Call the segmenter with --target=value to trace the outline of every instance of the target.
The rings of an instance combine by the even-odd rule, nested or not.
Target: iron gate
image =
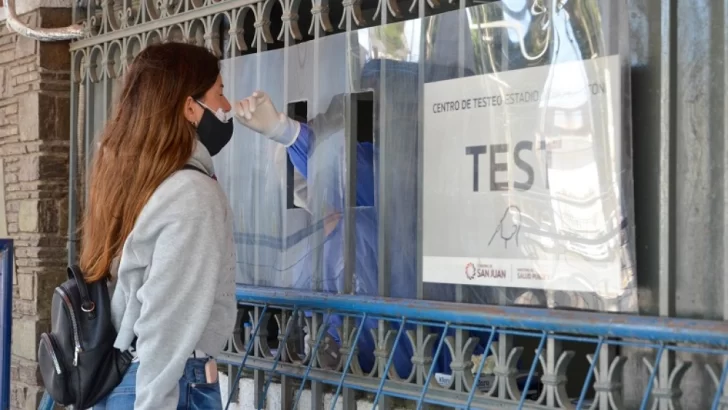
[[[632,0],[628,2],[632,48],[634,111],[644,119],[635,121],[635,170],[638,259],[641,311],[662,319],[626,316],[392,299],[239,286],[239,321],[224,356],[229,376],[242,376],[251,383],[258,406],[275,385],[283,408],[290,408],[304,397],[317,408],[340,403],[351,409],[359,399],[368,407],[374,401],[382,408],[405,406],[410,402],[448,407],[559,408],[721,408],[727,404],[725,358],[728,333],[725,323],[666,319],[689,312],[679,310],[676,283],[684,283],[687,274],[677,273],[677,266],[687,266],[674,253],[685,246],[677,243],[676,232],[686,232],[673,218],[689,221],[684,183],[676,184],[678,169],[702,169],[688,158],[674,159],[684,139],[677,128],[697,124],[689,119],[681,126],[679,113],[705,108],[716,117],[696,121],[719,135],[703,144],[712,164],[707,171],[716,191],[700,205],[710,209],[707,220],[724,221],[725,195],[725,96],[726,21],[727,1]],[[86,22],[88,37],[72,43],[71,190],[69,209],[69,260],[75,260],[75,222],[83,207],[85,171],[94,152],[94,138],[102,128],[122,76],[133,57],[146,45],[163,41],[186,41],[208,47],[225,62],[246,55],[268,56],[267,52],[342,34],[479,6],[487,1],[444,2],[423,0],[334,1],[256,0],[109,0],[84,3],[74,11],[74,20]],[[319,351],[331,344],[324,325],[332,314],[341,317],[339,359],[328,366]],[[712,253],[692,252],[712,261],[714,273],[725,268],[724,229],[713,231]],[[405,376],[392,370],[393,356],[404,339],[411,347],[412,372]],[[357,342],[364,337],[372,338],[373,370],[364,372],[357,363]],[[684,101],[689,84],[680,84],[686,71],[699,74],[703,82],[696,85],[711,97],[698,93]],[[710,71],[684,70],[690,55],[701,57]],[[723,275],[704,276],[701,281],[725,288]],[[447,372],[436,372],[434,364],[446,354],[450,357]],[[719,320],[724,317],[709,310],[707,301],[700,316]],[[363,330],[365,318],[379,323],[369,336]],[[569,1],[523,2],[559,8]],[[677,38],[678,30],[692,39],[703,41],[690,46]],[[396,256],[384,251],[380,256],[385,265]],[[407,61],[412,55],[386,55],[389,59]],[[382,269],[380,283],[389,283],[391,275]],[[390,295],[382,284],[379,295]],[[424,297],[420,286],[414,299]],[[695,290],[690,296],[700,298],[703,294]],[[382,42],[396,41],[382,34]],[[479,341],[482,353],[474,356]],[[305,341],[302,328],[309,328]],[[267,68],[258,66],[258,76]]]

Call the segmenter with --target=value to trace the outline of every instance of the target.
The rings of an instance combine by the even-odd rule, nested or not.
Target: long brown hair
[[[194,127],[186,120],[183,111],[187,97],[199,99],[214,85],[219,74],[219,60],[205,48],[182,43],[166,43],[146,47],[133,61],[126,76],[123,88],[113,115],[105,126],[94,161],[91,175],[89,197],[82,226],[83,236],[80,265],[88,281],[92,282],[108,277],[112,260],[120,255],[124,242],[131,231],[142,209],[157,187],[174,172],[180,169],[192,155],[196,136]]]

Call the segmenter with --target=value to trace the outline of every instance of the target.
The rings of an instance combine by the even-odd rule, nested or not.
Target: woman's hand
[[[290,119],[284,114],[277,111],[270,98],[264,91],[256,91],[250,96],[236,103],[235,107],[235,118],[242,124],[250,129],[271,139],[287,146],[293,143],[300,129],[300,124]]]

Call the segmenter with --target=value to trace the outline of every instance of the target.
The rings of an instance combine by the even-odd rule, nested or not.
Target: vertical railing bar
[[[226,64],[227,74],[224,79],[228,85],[227,89],[223,90],[226,97],[229,96],[229,101],[235,101],[239,96],[235,95],[237,90],[236,83],[236,60],[236,45],[233,37],[228,35],[229,41],[229,52],[227,60],[229,64]],[[232,138],[227,148],[227,164],[232,164],[235,156],[236,139]],[[237,188],[232,178],[227,177],[225,183],[229,198],[236,198]],[[238,219],[235,215],[239,215],[238,211],[234,211],[232,215],[233,224],[241,230],[246,228],[241,223],[243,218]],[[233,9],[230,16],[229,26],[233,24],[233,17],[238,18]],[[221,42],[224,46],[224,37],[221,35]],[[225,49],[223,56],[228,52]]]
[[[389,219],[391,214],[387,205],[390,195],[389,189],[387,185],[390,173],[386,163],[389,151],[388,142],[388,128],[386,110],[386,99],[387,81],[386,77],[387,65],[386,59],[381,59],[379,78],[380,83],[379,90],[373,97],[373,109],[378,111],[376,117],[379,135],[374,139],[376,148],[374,162],[375,180],[375,203],[378,227],[377,226],[378,243],[377,257],[378,265],[378,296],[391,296],[391,274],[390,267],[391,263],[390,236],[387,231],[391,228]],[[386,26],[387,14],[387,0],[380,0],[381,24]]]
[[[70,110],[69,160],[68,211],[67,254],[67,262],[69,266],[75,263],[76,259],[76,223],[78,210],[77,203],[77,169],[79,165],[77,162],[77,135],[78,117],[80,97],[80,78],[78,85],[76,82],[76,59],[80,51],[71,52],[71,67],[70,78],[71,82],[70,99]],[[72,7],[74,16],[73,22],[76,22],[76,7]]]
[[[261,408],[267,396],[267,392],[272,381],[273,376],[278,365],[283,352],[287,345],[287,340],[294,325],[293,320],[297,315],[299,308],[294,304],[294,309],[290,318],[285,324],[286,328],[283,338],[279,344],[275,357],[273,365],[270,371],[270,375],[267,379],[263,390],[263,394],[260,396],[257,409]],[[281,310],[281,317],[283,320],[283,310]]]
[[[103,110],[102,116],[104,126],[108,121],[110,107],[112,103],[112,91],[111,93],[112,82],[110,78],[110,73],[106,66],[105,68],[104,66],[102,76],[103,74],[103,81],[102,79],[103,88],[102,92],[103,96],[103,100],[102,104]],[[103,45],[103,53],[108,56],[110,46],[108,42]],[[93,143],[91,147],[96,147]]]
[[[78,9],[82,6],[77,2],[73,2],[72,5],[71,9],[72,17],[71,23],[74,24],[78,23],[77,17],[78,11]],[[72,55],[76,54],[72,52],[71,55]],[[126,10],[126,8],[123,9]]]
[[[380,381],[372,407],[372,409],[375,409],[381,396],[385,382],[389,373],[389,370],[393,362],[394,356],[396,351],[396,347],[404,331],[406,322],[407,321],[406,317],[402,317],[402,321],[393,345],[394,346],[391,353],[390,353]]]
[[[581,410],[586,394],[589,385],[591,381],[596,364],[598,361],[600,352],[601,352],[604,341],[604,337],[603,336],[599,338],[599,341],[587,374],[587,377],[582,387],[578,403],[577,402],[576,410]]]
[[[466,7],[466,0],[459,0],[458,4],[457,19],[458,38],[457,55],[457,78],[463,78],[465,73],[465,44],[463,29],[463,14]],[[455,301],[458,303],[468,302],[464,300],[464,292],[466,285],[455,285]],[[463,334],[463,330],[459,329],[456,332],[456,343],[458,346],[462,346],[462,339],[467,338],[467,333]]]
[[[357,152],[358,132],[357,115],[359,108],[358,99],[352,88],[346,100],[344,108],[346,121],[345,126],[345,169],[346,173],[344,191],[344,219],[343,223],[344,235],[344,285],[343,294],[355,294],[354,281],[356,261],[356,222],[357,168]]]
[[[301,396],[307,380],[309,376],[313,363],[314,362],[320,346],[324,335],[328,327],[327,323],[330,319],[330,312],[327,312],[318,334],[317,337],[316,343],[311,351],[311,356],[308,363],[304,376],[301,380],[301,384],[297,392],[292,408],[296,409],[299,400]]]
[[[373,135],[375,146],[374,165],[375,185],[375,213],[377,217],[377,264],[378,296],[391,296],[391,286],[390,257],[391,251],[389,247],[390,240],[388,220],[390,214],[387,210],[387,202],[389,198],[389,191],[387,187],[387,180],[388,174],[385,162],[388,152],[386,136],[386,118],[381,115],[386,101],[385,95],[386,91],[386,63],[382,59],[381,66],[379,91],[373,94],[372,109],[372,119],[374,130],[378,130],[379,134],[373,130]],[[388,329],[384,320],[379,319],[377,325],[377,337],[379,341],[385,340]],[[386,21],[386,15],[387,9],[386,0],[379,0],[378,4],[383,14],[379,21]],[[347,34],[351,29],[351,13],[347,13]],[[383,407],[392,407],[386,397],[383,401]],[[388,370],[383,372],[382,380],[386,380]],[[377,360],[375,364],[377,368],[381,368],[381,363]],[[382,384],[376,398],[379,401]],[[361,89],[361,82],[359,82],[357,91]],[[362,70],[358,70],[360,80]],[[395,344],[392,351],[397,350]],[[376,407],[376,401],[372,408]]]
[[[227,378],[227,383],[228,391],[233,393],[230,399],[229,398],[229,402],[233,400],[233,399],[238,400],[239,400],[239,396],[235,394],[236,390],[234,387],[234,382],[235,382],[234,378],[230,377]],[[236,366],[229,364],[227,366],[227,376],[231,376],[235,370],[236,373]]]
[[[255,328],[246,347],[246,351],[244,355],[234,381],[232,388],[230,392],[228,401],[225,407],[225,410],[228,410],[235,391],[237,389],[237,385],[242,375],[243,370],[248,357],[251,351],[251,347],[254,345],[260,326],[262,319],[265,315],[268,308],[268,304],[265,304],[262,311],[258,317]]]
[[[493,341],[497,330],[495,326],[492,326],[490,331],[491,333],[489,337],[488,341],[485,347],[482,358],[479,365],[469,394],[467,403],[465,408],[469,410],[472,404],[479,381],[481,373],[483,369]]]
[[[90,29],[93,27],[91,23],[92,16],[96,15],[95,14],[95,2],[90,1],[87,3],[86,12],[86,26]]]
[[[306,114],[312,117],[312,113],[318,113],[321,100],[321,77],[323,76],[321,68],[321,44],[320,37],[315,36],[322,33],[316,24],[317,29],[314,33],[312,66],[313,70],[313,89],[311,101],[311,105]],[[322,291],[324,288],[323,247],[311,251],[311,291]],[[284,39],[283,57],[284,67],[283,90],[284,104],[289,103],[290,93],[289,65],[291,62],[291,35],[287,32]],[[311,382],[311,408],[318,410],[323,408],[323,384],[316,382]],[[318,207],[312,214],[312,221],[326,221],[327,211]],[[324,230],[316,230],[311,238],[317,243],[323,243],[325,239]],[[308,333],[312,336],[318,316],[315,312],[311,317],[311,326]],[[309,180],[308,184],[309,194],[318,186]],[[328,317],[325,322],[321,324],[322,328],[326,328],[331,317]],[[347,221],[343,220],[342,224],[346,230]],[[312,355],[309,365],[317,358]],[[344,261],[346,265],[346,256],[350,256],[345,252]],[[292,408],[296,408],[297,398]],[[302,381],[300,389],[306,384]],[[347,245],[345,236],[343,245]],[[299,390],[298,397],[303,390]]]
[[[540,357],[544,347],[545,342],[547,338],[547,332],[543,332],[539,345],[529,371],[529,374],[523,389],[519,403],[518,410],[523,409],[528,393],[533,376]]]
[[[91,71],[90,66],[86,71],[85,85],[84,90],[86,94],[84,102],[85,113],[84,113],[83,150],[83,171],[82,173],[83,179],[82,183],[84,196],[84,204],[88,202],[90,166],[90,141],[93,137],[94,131],[94,107],[96,103],[93,91],[94,84],[91,80]],[[89,48],[87,58],[90,58],[91,49]],[[86,209],[85,206],[81,209]]]
[[[658,222],[658,232],[655,249],[657,250],[658,298],[658,312],[660,317],[672,317],[676,314],[677,266],[675,255],[677,232],[673,224],[673,216],[677,207],[675,181],[677,170],[676,160],[678,127],[680,123],[676,120],[678,116],[678,101],[679,97],[675,91],[679,75],[676,62],[678,57],[678,1],[660,1],[659,8],[659,61],[661,68],[659,75],[659,87],[660,99],[657,111],[659,124],[659,145],[657,157],[658,198],[657,202]],[[667,357],[663,360],[662,355],[665,346],[661,346],[659,353],[660,360],[655,362],[655,374],[660,368],[659,387],[669,388],[669,379],[674,360],[674,354],[668,351]],[[651,387],[643,398],[642,409],[646,407],[651,391]],[[654,381],[653,373],[650,381],[650,388]],[[665,361],[661,367],[659,361]]]
[[[446,322],[437,348],[428,372],[428,374],[421,392],[420,397],[418,401],[417,410],[421,410],[424,400],[436,366],[442,349],[442,347],[446,339],[446,335],[448,330],[450,326],[450,322]]]
[[[640,406],[640,410],[646,410],[647,406],[658,370],[659,368],[663,353],[665,349],[665,345],[661,344],[660,348],[656,356],[653,369],[650,375],[649,381],[647,386]]]
[[[423,227],[423,207],[422,207],[424,192],[423,185],[424,165],[422,160],[424,153],[423,143],[424,135],[423,126],[417,127],[417,178],[415,182],[417,185],[417,228],[419,232]],[[419,56],[417,84],[417,92],[421,100],[424,93],[424,86],[425,72],[426,52],[427,48],[425,42],[427,31],[427,24],[420,24],[420,38],[418,50]],[[424,299],[424,283],[422,282],[423,272],[423,262],[424,249],[422,235],[416,235],[417,247],[416,272],[417,277],[416,284],[416,294],[417,299]],[[418,17],[422,22],[426,15],[426,0],[418,0]],[[423,101],[419,101],[417,110],[418,124],[424,124],[424,115],[425,109]]]
[[[344,369],[343,369],[341,377],[334,396],[332,400],[330,409],[335,410],[335,406],[339,396],[348,371],[352,360],[362,331],[365,325],[365,321],[367,320],[367,313],[365,313],[361,319],[361,323],[357,330],[355,338],[351,346]]]
[[[726,360],[721,375],[712,404],[711,410],[718,410],[720,403],[720,398],[722,397],[725,383],[728,376],[728,360]]]
[[[417,220],[416,224],[418,232],[422,232],[424,225],[423,201],[424,195],[424,164],[423,160],[424,152],[424,128],[420,125],[417,129],[417,155],[416,159],[417,175],[415,179],[417,200],[416,204]],[[420,101],[417,102],[417,124],[424,124],[425,106],[423,99],[427,57],[427,48],[426,44],[427,32],[427,24],[420,24],[420,40],[418,46],[417,85],[417,94]],[[423,264],[424,247],[422,235],[418,234],[416,238],[416,256],[415,264],[416,270],[416,299],[424,299]],[[418,18],[423,22],[426,15],[426,0],[417,0],[417,8]],[[415,343],[419,344],[424,342],[424,327],[417,325],[415,332]],[[421,379],[421,374],[418,363],[415,367],[415,375],[414,382],[418,383]]]
[[[254,38],[256,51],[255,56],[255,83],[256,89],[260,89],[263,85],[263,75],[264,69],[262,66],[262,54],[267,48],[267,43],[263,40],[263,36],[256,35]],[[253,246],[253,261],[254,265],[253,272],[253,285],[256,286],[260,285],[261,271],[260,263],[261,257],[261,250],[259,246]],[[258,217],[259,210],[254,205],[251,209],[252,228],[255,234],[259,235],[261,231],[262,218]],[[252,191],[257,198],[261,192],[259,178],[252,178]],[[260,152],[264,143],[259,134],[253,140],[253,147],[256,152]],[[263,3],[257,3],[256,11],[257,15],[263,15]],[[242,226],[245,228],[247,218],[243,218]],[[285,211],[282,217],[286,217]],[[281,103],[286,104],[285,100]],[[286,223],[285,218],[283,223]]]
[[[387,73],[388,65],[386,59],[382,59],[380,65],[378,92],[374,93],[372,102],[373,116],[375,130],[373,135],[375,146],[374,152],[375,200],[375,211],[377,218],[377,264],[378,268],[377,272],[378,286],[377,291],[379,296],[391,296],[391,275],[391,249],[390,221],[391,213],[387,204],[390,200],[390,190],[387,184],[392,166],[388,166],[389,144],[389,130],[386,113]],[[381,14],[379,19],[382,27],[387,24],[388,0],[377,0]],[[380,320],[377,324],[377,335],[380,341],[388,331],[384,321]],[[384,396],[382,406],[386,408],[391,407],[391,401]],[[381,376],[386,381],[388,371]],[[377,367],[381,366],[379,362],[375,362]],[[396,343],[391,349],[396,350]]]

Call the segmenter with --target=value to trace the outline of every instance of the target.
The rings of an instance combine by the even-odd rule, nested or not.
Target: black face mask
[[[198,138],[203,145],[207,149],[211,156],[215,156],[228,144],[232,137],[233,133],[233,123],[231,118],[226,122],[222,121],[209,109],[203,106],[204,112],[197,129]]]

